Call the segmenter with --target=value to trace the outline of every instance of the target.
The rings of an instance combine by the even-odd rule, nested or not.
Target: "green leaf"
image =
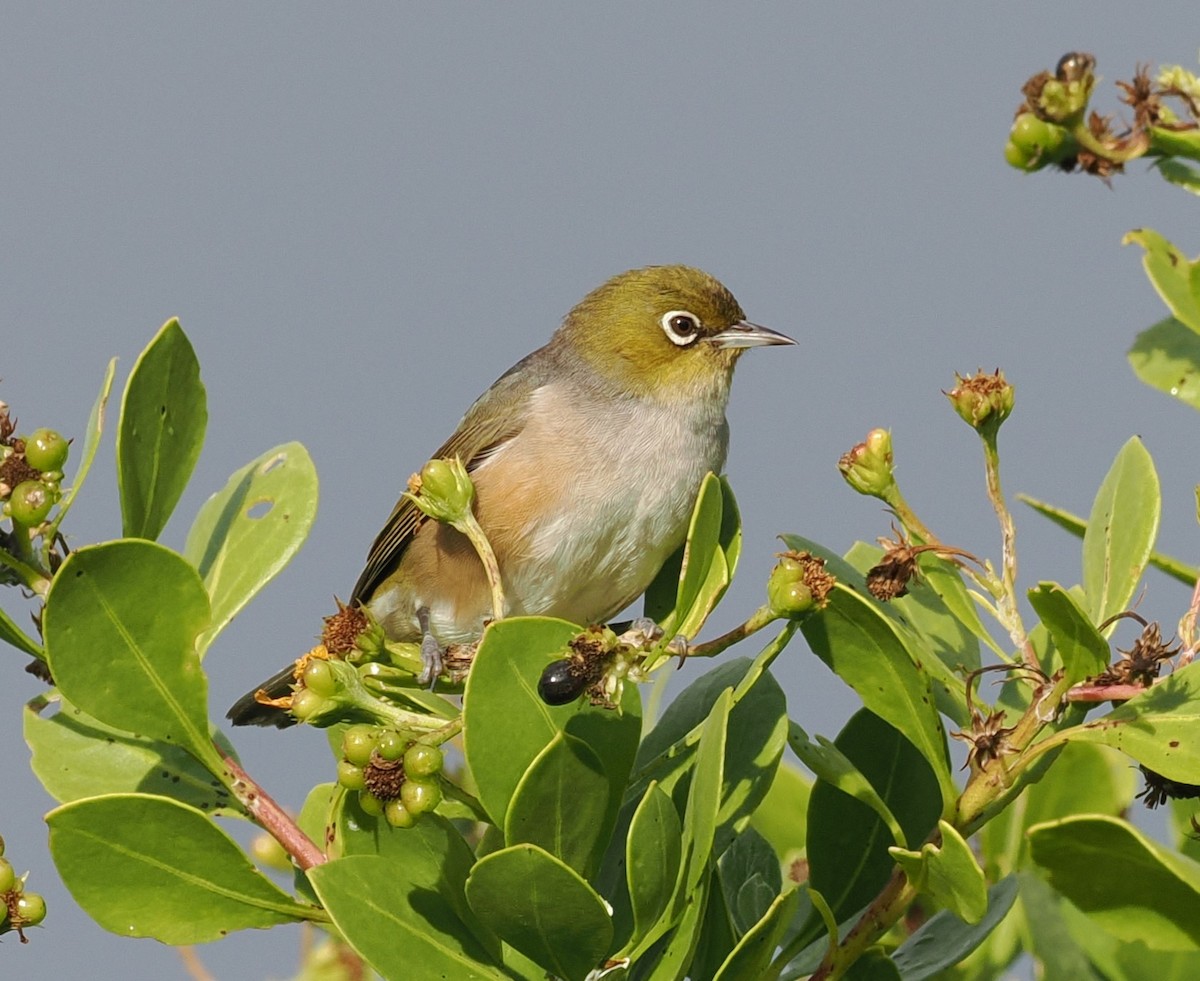
[[[783,888],[781,869],[778,859],[770,843],[750,827],[736,837],[717,862],[718,879],[737,935],[742,936],[762,918]]]
[[[192,805],[209,815],[244,816],[243,810],[226,789],[187,752],[178,746],[140,737],[103,724],[62,699],[57,712],[48,718],[40,714],[48,705],[41,699],[24,707],[24,737],[32,752],[31,768],[49,794],[61,803],[113,793],[150,793]]]
[[[779,860],[786,863],[804,855],[807,815],[813,780],[786,761],[781,761],[766,795],[751,816],[750,825],[772,845]]]
[[[927,841],[919,851],[896,847],[889,848],[889,853],[901,868],[918,892],[932,899],[936,905],[951,911],[966,923],[975,925],[981,922],[987,910],[987,888],[983,872],[969,846],[953,826],[944,820],[939,822],[941,841],[939,846]]]
[[[223,768],[210,740],[207,716],[207,684],[195,649],[196,639],[208,624],[208,599],[195,569],[174,552],[146,540],[124,539],[78,549],[69,556],[58,571],[48,594],[43,619],[49,667],[62,694],[73,704],[105,724],[152,739],[178,744],[216,772]]]
[[[681,867],[682,855],[682,826],[673,801],[656,783],[651,783],[634,814],[626,840],[626,871],[634,928],[630,941],[631,948],[649,933],[654,925],[670,906]]]
[[[823,896],[839,921],[862,908],[886,884],[894,863],[888,852],[894,837],[880,817],[866,805],[819,779],[814,786],[809,809],[807,851],[810,872],[809,885]],[[835,741],[836,747],[860,770],[899,822],[907,841],[922,842],[936,825],[941,808],[935,775],[924,758],[901,733],[866,709],[853,715]]]
[[[318,491],[317,475],[309,454],[301,444],[293,442],[271,449],[233,474],[222,490],[210,497],[199,511],[187,537],[183,555],[197,568],[209,595],[213,619],[198,645],[201,652],[207,649],[212,640],[259,591],[286,566],[305,540],[316,515]]]
[[[460,918],[458,910],[441,893],[424,863],[415,868],[393,856],[354,854],[311,868],[307,876],[325,908],[348,943],[387,981],[441,981],[446,978],[493,981],[512,977],[501,969]]]
[[[813,651],[861,697],[865,706],[903,733],[929,763],[938,780],[943,804],[948,808],[959,794],[951,776],[944,733],[926,674],[918,667],[889,618],[877,610],[871,601],[839,582],[829,594],[827,606],[801,623],[800,628]]]
[[[1087,521],[1066,510],[1019,493],[1017,498],[1051,521],[1077,537],[1082,538],[1087,530]],[[1200,567],[1191,566],[1177,559],[1157,551],[1152,551],[1149,558],[1149,564],[1175,579],[1191,587],[1200,576]]]
[[[1168,157],[1181,157],[1200,160],[1200,132],[1188,129],[1176,130],[1152,125],[1148,130],[1152,151]],[[1158,161],[1159,166],[1164,161]]]
[[[948,911],[938,912],[928,920],[893,953],[893,960],[904,981],[923,981],[958,963],[979,946],[1004,918],[1015,901],[1018,892],[1016,876],[1009,876],[993,885],[988,891],[988,904],[986,916],[976,925],[969,925]]]
[[[868,780],[833,743],[819,734],[815,743],[798,724],[790,722],[788,743],[795,754],[820,780],[871,808],[888,828],[894,843],[902,848],[907,847],[906,836],[898,821]]]
[[[700,886],[685,898],[678,925],[668,937],[661,957],[650,973],[646,975],[647,981],[684,981],[695,958],[702,938],[710,894],[709,878],[705,877]]]
[[[1195,194],[1200,196],[1200,169],[1191,164],[1179,160],[1169,159],[1161,159],[1156,162],[1156,167],[1167,181]]]
[[[732,688],[719,694],[703,727],[696,754],[683,822],[683,849],[685,872],[681,880],[683,895],[689,894],[698,887],[715,858],[713,854],[721,802],[725,755],[732,703]]]
[[[465,689],[463,707],[465,756],[477,785],[479,799],[496,824],[504,828],[508,806],[526,770],[550,742],[562,731],[583,740],[601,761],[612,785],[624,788],[640,736],[641,726],[640,696],[635,685],[626,684],[619,712],[577,703],[548,707],[537,694],[537,682],[546,665],[563,656],[566,646],[581,628],[553,618],[515,617],[489,624],[479,647]],[[611,820],[616,820],[614,803]]]
[[[1050,885],[1117,938],[1129,942],[1141,940],[1156,950],[1194,950],[1200,942],[1200,865],[1149,839],[1123,820],[1088,814],[1036,826],[1029,831],[1032,858],[1048,877]]]
[[[1137,229],[1126,234],[1122,244],[1139,244],[1145,249],[1143,264],[1152,284],[1174,316],[1193,331],[1200,333],[1200,291],[1196,288],[1200,279],[1200,266],[1192,262],[1179,250],[1158,233],[1149,229]]]
[[[8,615],[4,610],[0,609],[0,640],[5,642],[28,654],[43,660],[45,655],[41,646],[23,632]]]
[[[202,447],[207,418],[206,396],[194,350],[176,318],[166,322],[135,363],[124,392],[116,442],[117,468],[124,536],[155,539],[162,530],[188,482]]]
[[[800,904],[801,892],[794,889],[777,896],[759,921],[744,935],[716,974],[716,981],[741,981],[745,979],[763,977],[795,916]]]
[[[1156,538],[1161,504],[1158,479],[1152,460],[1139,439],[1135,435],[1121,448],[1094,501],[1083,543],[1083,584],[1087,600],[1087,612],[1094,623],[1101,623],[1125,609],[1135,593]]]
[[[1028,596],[1030,603],[1049,632],[1063,664],[1068,682],[1072,684],[1101,673],[1108,667],[1111,657],[1109,645],[1071,595],[1058,584],[1050,582],[1040,582],[1037,588],[1029,590]]]
[[[612,940],[612,921],[601,897],[573,870],[537,846],[522,843],[493,853],[476,863],[466,884],[466,894],[472,910],[496,935],[547,970],[569,981],[582,979],[604,959]]]
[[[1106,715],[1061,732],[1050,738],[1057,742],[1081,740],[1112,746],[1165,777],[1183,783],[1200,784],[1200,742],[1196,738],[1197,726],[1200,722],[1200,660],[1179,670],[1141,694],[1117,707]]]
[[[1099,981],[1101,977],[1093,967],[1088,955],[1100,945],[1092,943],[1102,932],[1094,923],[1090,923],[1089,940],[1086,946],[1077,942],[1072,935],[1069,922],[1064,914],[1065,900],[1033,872],[1022,872],[1018,874],[1024,930],[1028,933],[1028,949],[1039,965],[1044,978],[1075,978]]]
[[[217,940],[233,930],[266,927],[314,917],[312,912],[275,887],[254,868],[234,842],[200,811],[179,802],[152,795],[130,794],[89,798],[58,807],[47,815],[51,853],[62,879],[76,901],[102,927],[123,936],[152,937],[167,944],[189,944]]]
[[[844,976],[849,981],[901,981],[901,977],[892,959],[880,949],[869,949],[854,962]]]
[[[533,761],[519,783],[507,811],[504,831],[506,845],[528,843],[537,845],[582,875],[587,876],[597,863],[606,842],[598,837],[605,831],[609,786],[602,763],[586,743],[560,731]]]
[[[1200,336],[1174,317],[1168,317],[1139,333],[1126,356],[1136,376],[1146,384],[1179,400],[1195,409],[1200,409]]]
[[[666,563],[646,594],[646,613],[660,625],[668,637],[682,635],[690,639],[695,636],[731,582],[741,550],[741,531],[740,518],[731,488],[725,480],[709,472],[702,483],[694,507],[683,551]]]
[[[113,383],[117,362],[115,358],[110,360],[107,366],[99,394],[91,410],[84,434],[83,447],[71,486],[66,492],[47,533],[47,538],[53,538],[66,515],[76,499],[85,482],[98,450],[104,427],[105,411]]]
[[[734,702],[728,725],[733,736],[727,742],[718,826],[722,842],[732,833],[732,822],[752,812],[767,792],[787,739],[786,699],[781,688],[765,667],[786,644],[794,629],[790,625],[752,661],[740,657],[721,664],[696,680],[667,708],[659,722],[643,740],[638,751],[637,771],[625,799],[636,798],[651,779],[658,779],[668,793],[684,778],[691,764],[705,724],[716,701],[725,688],[732,688]]]

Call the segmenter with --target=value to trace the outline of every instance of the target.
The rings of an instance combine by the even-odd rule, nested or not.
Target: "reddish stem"
[[[218,745],[217,750],[222,758],[230,778],[229,787],[256,822],[272,835],[295,861],[302,871],[327,862],[327,858],[318,847],[296,824],[290,815],[230,757]]]
[[[1145,686],[1127,684],[1095,685],[1081,684],[1070,689],[1066,695],[1066,699],[1071,702],[1087,702],[1126,701],[1139,695],[1148,690]]]

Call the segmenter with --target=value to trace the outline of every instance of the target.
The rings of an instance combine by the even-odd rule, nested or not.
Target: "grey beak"
[[[710,340],[716,347],[724,349],[796,344],[794,339],[772,329],[743,320],[711,336]]]

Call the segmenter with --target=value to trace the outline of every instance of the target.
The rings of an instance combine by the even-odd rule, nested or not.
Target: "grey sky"
[[[1109,189],[1096,181],[1010,171],[1001,153],[1022,80],[1075,47],[1098,55],[1101,108],[1118,109],[1111,83],[1141,62],[1196,64],[1195,4],[1005,4],[444,4],[9,4],[0,20],[0,393],[25,423],[80,432],[109,356],[121,356],[119,379],[163,320],[178,314],[200,356],[212,420],[197,474],[163,540],[178,548],[196,507],[238,467],[272,445],[297,438],[311,450],[322,480],[321,507],[313,537],[282,577],[227,630],[209,657],[214,717],[239,693],[310,644],[334,592],[345,596],[403,481],[449,433],[467,404],[510,364],[543,342],[575,300],[616,271],[651,262],[689,262],[715,273],[755,319],[795,336],[799,347],[749,353],[734,384],[729,472],[746,521],[742,573],[711,629],[728,627],[759,603],[779,531],[803,533],[839,550],[888,531],[885,514],[841,485],[835,460],[873,426],[892,427],[902,486],[944,540],[994,557],[996,525],[984,498],[978,444],[941,397],[956,371],[1002,366],[1017,387],[1017,411],[1002,433],[1005,484],[1084,512],[1120,444],[1139,432],[1155,458],[1166,494],[1160,548],[1195,562],[1195,414],[1139,385],[1123,360],[1134,333],[1165,314],[1121,234],[1146,224],[1195,254],[1195,202],[1136,164]],[[50,902],[48,929],[0,950],[0,976],[180,978],[176,953],[153,943],[122,941],[91,925],[57,884],[39,815],[52,805],[29,772],[20,737],[20,704],[38,689],[10,654],[0,698],[5,739],[0,825],[12,858]],[[245,765],[288,805],[333,769],[319,732],[237,733]],[[832,737],[855,703],[798,641],[779,666],[795,719]],[[297,931],[243,934],[200,952],[214,974],[227,981],[291,975]],[[1031,514],[1018,512],[1023,582],[1078,580],[1078,544]],[[110,443],[69,529],[77,545],[119,534]],[[1188,599],[1183,588],[1152,575],[1142,610],[1172,628]]]

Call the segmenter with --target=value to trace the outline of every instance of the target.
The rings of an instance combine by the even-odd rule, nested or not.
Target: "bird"
[[[474,511],[497,557],[508,615],[545,615],[584,625],[606,622],[643,594],[667,558],[684,542],[697,492],[706,474],[723,472],[730,437],[726,413],[735,363],[751,347],[796,344],[792,337],[749,321],[733,294],[710,274],[688,265],[657,265],[623,271],[586,295],[566,316],[549,341],[501,375],[467,411],[454,432],[430,459],[461,459],[475,486]],[[447,645],[476,642],[494,611],[482,562],[464,534],[425,516],[408,496],[402,496],[375,540],[349,600],[363,607],[390,640],[419,642],[428,666]],[[291,665],[233,704],[227,715],[235,725],[289,726],[295,721],[288,711],[258,702],[255,694],[288,695],[294,679]]]

